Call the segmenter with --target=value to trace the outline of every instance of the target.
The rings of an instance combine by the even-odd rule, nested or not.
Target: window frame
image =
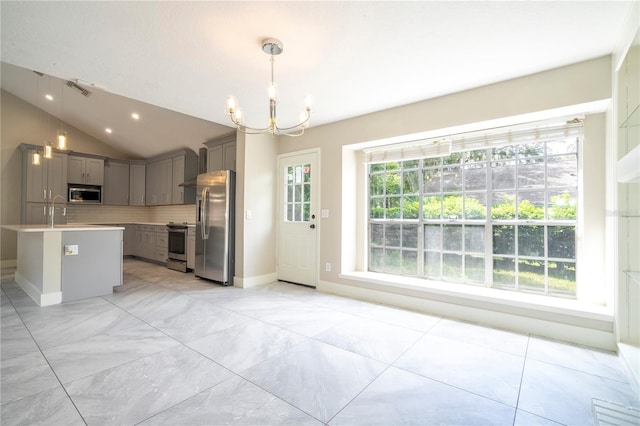
[[[442,174],[449,165],[444,163],[443,158],[450,158],[441,153],[436,157],[418,159],[418,166],[409,170],[419,170],[419,216],[415,219],[403,219],[402,214],[398,217],[388,218],[371,218],[372,196],[369,192],[372,173],[370,167],[373,164],[385,165],[393,162],[370,161],[371,157],[366,155],[367,226],[365,264],[368,271],[421,278],[431,280],[452,282],[554,296],[576,298],[578,292],[576,267],[579,253],[574,238],[573,251],[573,258],[550,257],[549,252],[549,232],[551,227],[566,226],[572,227],[574,236],[579,235],[580,215],[581,182],[576,175],[575,185],[550,187],[548,183],[548,169],[550,160],[571,156],[577,173],[580,169],[580,160],[584,130],[580,124],[574,152],[552,153],[548,151],[548,142],[552,140],[544,140],[543,153],[534,156],[522,157],[515,155],[508,159],[514,163],[514,187],[503,191],[512,194],[516,199],[523,190],[519,184],[518,165],[521,159],[542,160],[544,183],[541,188],[529,189],[543,193],[543,219],[535,220],[516,218],[503,220],[491,218],[494,193],[502,191],[493,188],[493,173],[495,158],[491,158],[494,147],[484,147],[485,156],[482,161],[475,163],[483,165],[486,183],[485,189],[467,190],[464,170],[469,169],[466,162],[460,161],[454,164],[461,171],[460,182],[456,191],[445,192],[442,178],[440,182],[440,193],[424,193],[424,171],[438,169]],[[403,246],[384,246],[373,247],[371,239],[372,225],[397,227],[418,225],[421,229],[417,238],[417,267],[414,274],[399,273],[372,264],[372,249],[399,250],[402,256]],[[462,230],[461,236],[462,250],[446,250],[442,244],[439,249],[433,250],[425,247],[425,226],[440,226],[442,240],[446,226],[460,226]],[[549,270],[551,262],[568,262],[574,262],[574,291],[568,294],[560,291],[550,291]],[[527,226],[542,226],[543,244],[543,256],[530,256],[519,253],[518,240],[519,232]],[[551,218],[549,204],[553,193],[561,194],[567,191],[575,191],[574,198],[577,214],[573,220],[559,220]],[[544,292],[520,284],[518,264],[522,261],[543,262],[544,274]],[[493,254],[493,231],[496,226],[514,226],[514,254]],[[502,285],[494,277],[493,262],[496,257],[514,259],[514,283],[512,287]],[[464,214],[467,194],[484,194],[485,202],[485,219],[467,219]],[[465,227],[484,225],[484,253],[466,250],[465,243]],[[463,204],[461,218],[444,217],[442,203],[446,195],[460,196]],[[467,256],[484,256],[484,279],[469,279],[465,260]],[[441,218],[424,218],[424,201],[427,194],[441,196]],[[445,254],[459,256],[462,264],[459,281],[443,274]],[[428,253],[440,253],[440,276],[427,275],[425,269],[425,258]],[[404,174],[403,162],[416,161],[416,159],[408,159],[394,158],[401,166],[394,171]],[[524,142],[516,145],[507,145],[517,151],[528,142]],[[425,165],[424,162],[439,157],[438,164]],[[461,152],[461,158],[471,151],[481,151],[476,148]],[[383,191],[382,195],[378,194],[373,196],[383,199],[387,194]],[[517,215],[520,203],[514,202]],[[403,197],[402,190],[398,196]],[[404,269],[401,263],[400,270]]]

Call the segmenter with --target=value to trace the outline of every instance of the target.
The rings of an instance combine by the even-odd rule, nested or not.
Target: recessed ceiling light
[[[112,133],[112,129],[110,128],[105,128],[105,132],[110,134]]]
[[[139,120],[140,117],[139,114],[134,112],[134,113],[131,114],[131,117],[135,120]]]
[[[53,101],[54,98],[53,97],[51,94],[46,94],[45,97],[47,100],[52,101]]]

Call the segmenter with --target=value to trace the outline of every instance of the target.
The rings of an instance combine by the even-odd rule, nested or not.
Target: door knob
[[[311,224],[310,227],[311,229],[315,229],[315,224]]]

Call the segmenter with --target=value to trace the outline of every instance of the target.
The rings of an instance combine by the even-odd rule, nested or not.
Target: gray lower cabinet
[[[134,225],[127,225],[133,230],[133,239],[131,255],[150,260],[165,263],[167,262],[168,238],[167,231],[165,225],[149,225],[138,224]]]
[[[120,162],[113,160],[108,160],[104,166],[103,204],[108,205],[129,205],[130,175],[130,166],[128,162]]]
[[[135,235],[136,225],[128,224],[122,224],[116,226],[121,226],[125,228],[123,232],[123,256],[133,256],[135,252]]]
[[[156,247],[155,254],[156,252],[155,260],[165,263],[167,262],[168,254],[168,232],[165,226],[156,226]]]

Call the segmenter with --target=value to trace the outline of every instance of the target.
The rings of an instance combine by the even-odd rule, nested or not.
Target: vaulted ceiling
[[[261,39],[274,36],[284,42],[284,52],[275,60],[275,79],[279,92],[278,117],[283,126],[296,120],[307,94],[313,100],[312,127],[594,58],[612,53],[631,1],[523,1],[299,2],[50,2],[4,1],[0,3],[1,29],[2,88],[57,116],[63,114],[66,122],[132,156],[149,157],[184,145],[197,149],[203,142],[233,132],[223,106],[227,97],[234,94],[244,110],[247,124],[261,126],[266,123],[268,107],[266,88],[269,81],[269,57],[261,51]],[[81,80],[93,93],[87,99],[66,86],[62,105],[43,102],[39,90],[63,90],[63,80]],[[141,120],[131,120],[130,113],[139,112]],[[103,130],[107,127],[114,129],[110,135]],[[39,78],[32,70],[46,74]]]

